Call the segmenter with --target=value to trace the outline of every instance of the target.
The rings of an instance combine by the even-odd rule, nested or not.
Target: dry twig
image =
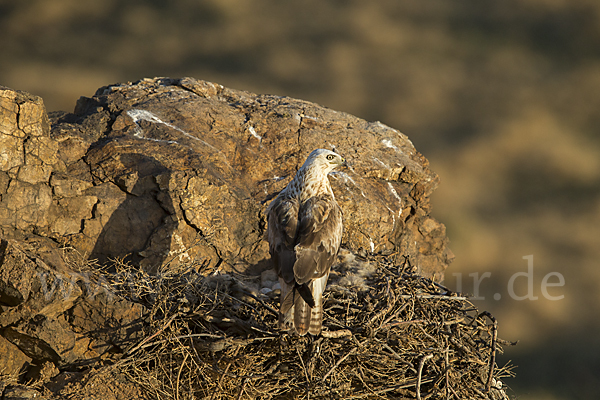
[[[367,281],[369,291],[340,286],[333,281],[327,291],[324,306],[324,330],[318,339],[281,334],[277,329],[278,299],[259,295],[239,293],[239,285],[246,277],[204,276],[189,272],[152,275],[132,270],[126,275],[125,265],[112,277],[106,278],[121,296],[141,302],[148,308],[148,336],[125,354],[115,366],[159,397],[174,399],[185,397],[181,385],[185,382],[190,398],[249,398],[272,399],[303,397],[318,399],[341,398],[385,398],[420,397],[426,389],[428,399],[480,398],[490,391],[491,382],[510,375],[509,368],[496,368],[495,356],[504,342],[497,338],[497,323],[489,313],[479,313],[464,295],[449,295],[450,291],[428,279],[405,272],[412,269],[406,260],[398,267],[392,258],[372,257],[367,261],[378,268]],[[485,393],[477,386],[486,381]],[[487,317],[493,324],[483,323]],[[174,377],[170,371],[179,371]]]
[[[422,375],[422,372],[425,361],[429,359],[433,358],[433,354],[429,354],[423,357],[422,357],[419,363],[416,387],[416,396],[417,400],[421,399],[420,391]]]

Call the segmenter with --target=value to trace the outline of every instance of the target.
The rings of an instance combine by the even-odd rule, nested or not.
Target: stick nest
[[[409,261],[398,257],[371,256],[366,262],[372,266],[372,274],[355,287],[333,279],[324,294],[323,335],[301,337],[280,333],[277,328],[279,297],[275,291],[264,296],[254,289],[252,278],[239,274],[218,275],[211,271],[168,272],[151,275],[120,265],[110,284],[124,296],[147,305],[149,312],[149,324],[145,339],[128,349],[122,359],[114,365],[158,398],[189,399],[263,399],[320,398],[359,399],[363,398],[472,399],[507,399],[500,380],[512,374],[508,366],[498,368],[494,358],[505,342],[496,338],[497,326],[495,319],[487,312],[480,313],[468,299],[426,278],[413,274]]]

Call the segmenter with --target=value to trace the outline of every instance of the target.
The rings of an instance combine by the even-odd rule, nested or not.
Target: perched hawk
[[[282,330],[294,330],[300,335],[304,335],[308,332],[316,336],[321,332],[322,320],[322,294],[325,288],[331,267],[335,260],[340,246],[343,231],[342,212],[336,201],[327,176],[329,172],[345,162],[344,158],[330,150],[318,149],[312,152],[289,184],[272,202],[267,210],[268,226],[268,241],[275,270],[278,274],[281,287],[279,326]]]

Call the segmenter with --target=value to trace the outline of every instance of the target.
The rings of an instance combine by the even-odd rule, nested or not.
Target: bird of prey
[[[269,247],[275,270],[278,274],[281,288],[279,319],[279,329],[286,331],[294,331],[300,335],[310,334],[317,335],[321,332],[323,315],[322,306],[322,294],[325,288],[331,267],[335,260],[340,246],[343,231],[342,212],[336,201],[327,176],[333,169],[345,163],[345,159],[335,152],[323,149],[315,149],[310,155],[291,181],[270,204],[267,211]]]

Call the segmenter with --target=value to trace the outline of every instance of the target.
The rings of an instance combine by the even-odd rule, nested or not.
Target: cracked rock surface
[[[0,229],[3,237],[14,238],[33,233],[70,246],[102,262],[120,256],[150,271],[161,265],[200,259],[214,265],[254,265],[269,259],[265,239],[265,210],[270,200],[287,184],[309,153],[316,148],[333,148],[348,159],[350,166],[330,174],[330,180],[345,217],[343,245],[354,252],[398,252],[409,257],[422,274],[440,279],[450,259],[444,226],[430,217],[429,197],[438,184],[438,178],[405,135],[378,122],[373,123],[305,101],[285,97],[253,94],[190,78],[176,79],[158,78],[100,88],[92,98],[80,98],[73,113],[53,113],[51,129],[40,98],[5,88],[0,93],[2,118],[0,170]]]
[[[348,159],[349,166],[329,174],[333,189],[344,214],[343,247],[356,253],[378,252],[405,256],[418,273],[439,281],[452,258],[443,225],[431,217],[429,198],[439,180],[405,134],[380,123],[367,121],[305,101],[284,97],[249,93],[190,78],[177,79],[157,78],[101,87],[92,98],[81,97],[72,113],[60,112],[47,115],[41,98],[0,86],[0,307],[0,348],[7,375],[28,371],[78,368],[136,342],[145,311],[140,305],[124,301],[109,301],[101,295],[89,296],[86,277],[73,271],[63,249],[74,249],[80,254],[103,263],[118,258],[151,272],[196,261],[213,268],[259,271],[269,265],[268,245],[265,239],[266,208],[315,148],[334,149]]]

